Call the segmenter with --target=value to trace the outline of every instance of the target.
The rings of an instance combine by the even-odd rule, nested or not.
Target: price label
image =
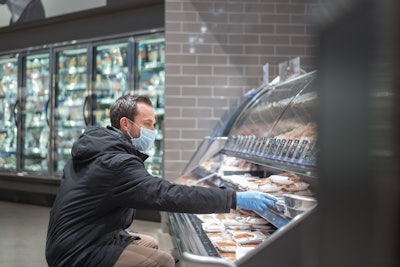
[[[278,145],[280,141],[280,139],[275,139],[277,138],[273,139],[273,142],[272,142],[268,152],[268,156],[269,156],[273,157],[277,149]]]
[[[246,136],[245,138],[246,140],[244,145],[243,152],[245,153],[249,152],[249,148],[251,144],[252,140],[253,139],[249,136]]]
[[[280,144],[278,144],[278,146],[277,151],[275,156],[278,157],[280,156],[286,143],[286,139],[281,139]]]
[[[269,139],[267,144],[264,148],[264,156],[267,156],[272,145],[273,145],[274,141],[273,139]]]
[[[297,154],[296,153],[295,159],[300,159],[301,155],[302,155],[307,144],[308,144],[308,140],[303,140]]]
[[[244,140],[244,137],[243,136],[239,136],[238,143],[235,149],[236,152],[239,152],[242,148]]]
[[[293,144],[293,145],[290,150],[289,153],[288,158],[292,158],[297,148],[299,143],[300,143],[300,140],[296,139]]]
[[[251,149],[251,153],[255,155],[258,153],[260,145],[261,145],[262,139],[261,137],[254,137],[253,145]]]
[[[281,156],[283,157],[287,157],[288,155],[287,156],[289,148],[292,143],[292,140],[288,140],[285,147],[284,148]]]
[[[267,139],[266,137],[262,137],[261,141],[261,145],[260,143],[257,153],[257,155],[261,155],[262,154],[267,143]]]
[[[311,155],[315,154],[313,152],[315,146],[315,142],[314,142],[311,144],[310,145],[305,154],[303,158],[303,160],[307,161],[311,161],[314,157]]]

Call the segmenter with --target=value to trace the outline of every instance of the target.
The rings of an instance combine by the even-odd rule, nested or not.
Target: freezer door
[[[93,87],[93,114],[92,121],[93,125],[105,126],[110,124],[110,118],[109,116],[110,108],[117,98],[129,92],[129,58],[128,54],[130,54],[128,41],[120,42],[99,45],[94,48],[96,62]]]
[[[49,119],[50,85],[50,57],[48,52],[43,54],[31,55],[27,56],[24,65],[24,72],[23,79],[24,89],[22,100],[23,102],[21,115],[22,129],[22,153],[21,162],[23,170],[47,173],[49,169],[48,162],[49,132]]]
[[[54,107],[54,132],[55,130],[54,150],[55,154],[53,166],[55,173],[61,173],[65,164],[71,157],[71,149],[73,144],[83,132],[87,125],[91,125],[91,108],[93,99],[90,95],[88,89],[88,53],[89,49],[85,46],[80,48],[73,48],[61,50],[56,52],[55,100]]]
[[[163,146],[163,125],[165,109],[164,110],[165,72],[165,38],[162,36],[151,36],[151,35],[136,39],[135,46],[135,65],[135,84],[134,88],[136,93],[142,95],[147,95],[151,100],[155,109],[157,122],[155,126],[157,134],[154,147],[147,152],[150,157],[145,162],[147,170],[153,174],[153,175],[162,176]]]
[[[6,57],[0,58],[0,170],[15,170],[17,165],[17,159],[16,155],[17,147],[17,117],[18,95],[18,62],[17,57],[8,56]]]

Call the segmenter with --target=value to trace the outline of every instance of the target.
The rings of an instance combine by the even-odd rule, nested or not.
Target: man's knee
[[[175,260],[172,255],[168,254],[170,253],[163,252],[163,254],[161,258],[160,257],[160,262],[166,265],[161,265],[164,267],[174,267],[175,265]]]

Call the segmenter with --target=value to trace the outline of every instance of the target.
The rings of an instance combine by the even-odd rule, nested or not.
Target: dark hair
[[[134,119],[138,113],[137,107],[137,103],[144,103],[152,106],[152,102],[147,96],[143,96],[127,94],[122,96],[117,99],[115,103],[111,106],[110,113],[110,119],[112,127],[120,128],[120,118],[125,117],[134,121]]]

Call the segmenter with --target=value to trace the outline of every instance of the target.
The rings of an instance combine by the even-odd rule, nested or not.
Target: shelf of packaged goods
[[[285,225],[291,220],[281,213],[272,209],[269,209],[262,213],[258,213],[259,215],[268,221],[273,225],[278,228],[285,226]],[[209,179],[207,181],[217,187],[221,187],[222,186],[236,191],[240,191],[244,190],[237,185],[223,179],[217,174],[214,175]],[[211,174],[210,173],[210,172],[204,169],[200,168],[195,168],[194,173],[200,177],[205,177]]]

